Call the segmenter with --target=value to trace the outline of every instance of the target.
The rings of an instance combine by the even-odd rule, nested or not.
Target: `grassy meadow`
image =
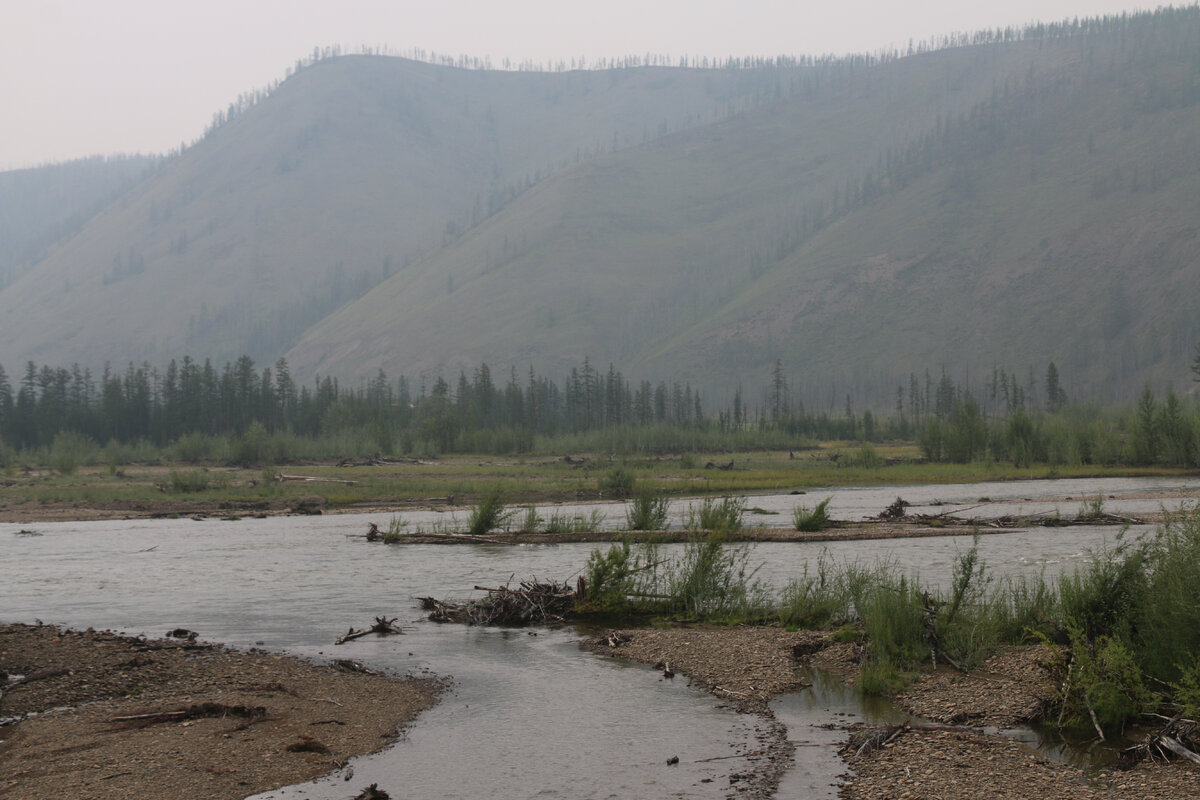
[[[627,493],[610,487],[613,472],[622,471],[640,489],[672,497],[807,492],[821,487],[923,484],[1116,475],[1185,474],[1169,467],[1019,466],[989,460],[962,464],[922,462],[918,446],[911,443],[878,444],[867,448],[856,442],[831,442],[801,450],[671,455],[620,458],[594,454],[497,456],[460,455],[369,462],[307,461],[295,464],[243,467],[216,460],[192,464],[169,459],[170,453],[142,453],[146,460],[106,463],[103,449],[80,456],[76,464],[53,466],[50,458],[8,462],[0,476],[0,515],[9,519],[84,518],[122,513],[142,516],[181,513],[287,513],[303,499],[317,498],[325,511],[436,505],[469,506],[497,493],[509,507],[531,503],[617,499]]]

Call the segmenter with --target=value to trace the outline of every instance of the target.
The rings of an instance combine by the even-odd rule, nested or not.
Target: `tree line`
[[[1171,391],[1159,399],[1148,384],[1135,404],[1107,409],[1070,402],[1054,364],[1049,363],[1036,403],[1032,372],[1025,382],[1005,370],[995,369],[981,391],[956,384],[944,371],[936,382],[928,372],[897,388],[893,413],[854,409],[848,396],[841,414],[807,411],[778,361],[754,404],[738,389],[727,406],[709,414],[700,393],[685,382],[632,381],[612,365],[599,371],[586,358],[559,380],[513,368],[498,382],[486,363],[452,382],[439,375],[430,384],[401,377],[393,382],[383,371],[351,388],[328,376],[297,385],[284,358],[262,368],[244,356],[219,368],[210,360],[174,359],[163,369],[130,363],[122,372],[106,367],[98,377],[82,367],[58,368],[28,362],[15,385],[0,365],[0,454],[56,447],[67,436],[99,446],[175,446],[176,455],[191,461],[216,451],[204,443],[224,439],[249,461],[285,460],[297,450],[277,446],[272,456],[270,442],[323,441],[324,455],[478,452],[515,453],[558,444],[610,450],[673,451],[703,449],[794,447],[813,441],[861,441],[868,467],[874,463],[871,443],[915,440],[926,460],[948,462],[1009,461],[1021,467],[1036,463],[1200,466],[1200,407]],[[1192,369],[1200,383],[1200,345]]]
[[[255,425],[269,433],[284,432],[304,437],[316,437],[346,430],[372,430],[384,452],[419,439],[444,453],[469,448],[477,432],[505,430],[513,434],[515,449],[529,449],[534,436],[586,431],[611,426],[662,424],[699,427],[708,423],[699,393],[686,383],[632,382],[611,364],[603,373],[586,359],[558,382],[531,369],[522,376],[513,367],[504,383],[495,382],[488,364],[482,364],[469,376],[461,371],[454,386],[441,375],[429,385],[402,377],[393,382],[383,371],[351,388],[328,376],[316,378],[311,385],[297,385],[284,358],[261,368],[247,355],[219,367],[187,356],[160,369],[144,363],[116,371],[107,366],[98,377],[77,364],[65,369],[27,362],[22,377],[14,383],[0,365],[0,443],[17,448],[46,447],[64,430],[86,436],[101,444],[145,440],[161,447],[186,435],[243,436]]]

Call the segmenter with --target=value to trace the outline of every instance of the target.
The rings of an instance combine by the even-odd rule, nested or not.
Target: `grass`
[[[1200,568],[1200,506],[1168,516],[1152,538],[1099,550],[1087,564],[1053,582],[1042,577],[995,580],[978,555],[978,539],[956,557],[949,588],[930,588],[886,562],[866,567],[857,562],[833,563],[825,555],[774,598],[755,580],[749,547],[729,544],[719,532],[693,536],[680,555],[664,559],[654,544],[635,550],[626,542],[593,553],[586,566],[593,607],[617,614],[658,614],[726,623],[776,621],[789,628],[837,628],[839,640],[864,640],[866,649],[859,683],[865,693],[894,694],[934,658],[970,671],[979,668],[999,645],[1044,642],[1060,655],[1058,718],[1068,727],[1091,728],[1093,722],[1117,734],[1128,722],[1145,714],[1195,714],[1200,708]]]
[[[560,457],[535,455],[516,457],[451,456],[416,464],[341,467],[330,464],[279,465],[273,472],[309,476],[339,482],[312,484],[263,480],[262,469],[230,467],[224,458],[190,463],[154,461],[164,454],[145,449],[136,451],[142,460],[128,461],[133,452],[121,451],[119,468],[110,471],[108,463],[83,461],[69,476],[38,465],[49,463],[48,451],[39,459],[30,454],[11,456],[0,489],[0,501],[14,509],[26,505],[75,507],[84,518],[88,504],[144,505],[148,510],[169,505],[182,497],[164,496],[159,487],[171,484],[170,472],[219,467],[229,480],[186,494],[188,503],[233,503],[268,500],[285,506],[288,500],[318,491],[332,509],[391,504],[421,505],[436,499],[475,504],[495,490],[513,504],[573,501],[598,498],[598,477],[609,470],[607,462],[565,463]],[[764,492],[787,492],[833,485],[933,484],[1050,477],[1047,467],[1019,469],[1003,464],[934,464],[903,461],[918,457],[914,444],[878,445],[877,449],[893,464],[871,469],[843,465],[846,459],[831,461],[829,456],[849,450],[850,446],[836,443],[789,457],[787,452],[761,451],[739,453],[735,469],[727,471],[684,467],[679,460],[627,459],[622,468],[634,477],[636,487],[649,488],[664,497],[742,495]],[[1182,469],[1057,467],[1057,477],[1100,477],[1189,474]],[[697,454],[696,463],[728,462],[727,454]]]
[[[814,508],[810,509],[803,505],[798,505],[793,512],[793,525],[797,531],[806,532],[817,532],[829,526],[830,520],[827,508],[832,498],[827,498],[818,503]]]

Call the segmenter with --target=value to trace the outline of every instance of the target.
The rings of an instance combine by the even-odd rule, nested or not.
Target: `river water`
[[[767,726],[756,717],[733,714],[714,698],[643,667],[596,657],[579,650],[573,630],[512,630],[429,624],[413,602],[420,595],[457,599],[473,595],[472,587],[530,577],[568,580],[584,566],[592,545],[415,545],[396,547],[367,543],[359,536],[376,514],[229,521],[155,520],[0,525],[0,620],[112,629],[158,636],[177,626],[198,631],[202,638],[241,647],[259,646],[315,659],[352,658],[374,669],[452,676],[452,689],[393,749],[355,762],[353,784],[333,778],[264,795],[271,798],[342,798],[372,781],[396,795],[425,798],[486,797],[722,797],[729,790],[729,776],[751,769],[746,755],[762,747]],[[1058,503],[1065,517],[1078,509],[1057,498],[1105,495],[1107,511],[1129,514],[1140,501],[1121,497],[1168,491],[1198,493],[1200,482],[1123,479],[1103,482],[1064,481],[816,491],[811,497],[832,496],[835,515],[848,520],[876,513],[899,495],[916,504],[975,505],[981,497],[1036,508]],[[749,547],[758,578],[778,590],[821,558],[871,563],[885,558],[928,583],[947,582],[956,553],[970,546],[961,536],[805,544],[763,543]],[[813,724],[868,712],[856,700],[820,687],[776,702],[778,714],[797,743],[797,764],[784,779],[789,796],[833,796],[832,781],[843,767]],[[980,538],[980,556],[996,574],[1056,573],[1086,560],[1089,549],[1112,541],[1118,531],[1110,526],[1020,529]],[[399,616],[404,636],[360,639],[339,648],[331,644],[346,628],[367,626],[375,615]],[[788,516],[798,497],[752,496],[749,505]],[[625,513],[620,505],[602,504],[612,525]],[[1133,537],[1153,529],[1145,525],[1126,532]],[[414,525],[432,512],[413,514]]]

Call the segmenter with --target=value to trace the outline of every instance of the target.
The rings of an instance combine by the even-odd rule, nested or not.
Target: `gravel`
[[[135,797],[232,799],[312,779],[343,767],[348,758],[382,749],[421,711],[435,703],[443,683],[432,678],[403,678],[344,671],[262,651],[240,652],[186,640],[149,640],[96,631],[71,631],[48,626],[0,625],[0,672],[24,677],[24,682],[7,686],[0,700],[0,718],[25,718],[0,730],[0,796],[19,798],[50,797],[101,800]],[[230,714],[188,715],[121,722],[113,718],[199,708],[229,710]],[[235,715],[238,709],[255,712],[249,717]]]

